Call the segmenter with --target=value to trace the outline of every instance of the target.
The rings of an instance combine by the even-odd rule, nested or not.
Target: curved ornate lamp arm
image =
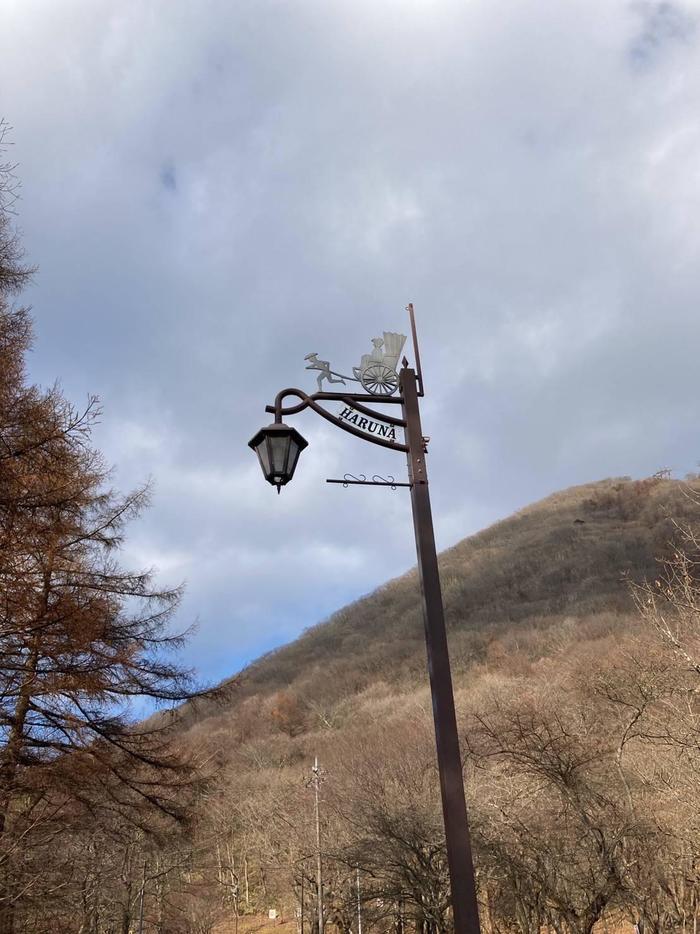
[[[294,415],[310,408],[325,419],[348,433],[377,445],[404,453],[408,452],[408,445],[388,439],[369,435],[352,425],[343,421],[326,410],[318,403],[318,399],[325,401],[340,401],[371,417],[376,417],[385,422],[397,427],[406,428],[406,422],[393,416],[385,416],[363,405],[351,394],[321,393],[310,395],[297,388],[287,388],[277,394],[274,405],[266,405],[266,411],[275,415],[275,422],[280,423],[285,415]],[[285,407],[283,403],[287,397],[294,397],[301,400],[298,404]],[[382,402],[400,402],[400,399],[382,400]]]

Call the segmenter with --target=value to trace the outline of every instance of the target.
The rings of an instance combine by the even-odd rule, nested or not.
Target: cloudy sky
[[[218,679],[412,565],[415,557],[406,491],[330,487],[323,480],[346,473],[405,472],[403,457],[354,440],[308,412],[294,422],[310,441],[293,484],[276,496],[246,445],[279,387],[316,385],[302,358],[313,350],[347,373],[381,330],[406,330],[405,303],[416,306],[425,372],[424,430],[432,437],[430,466],[438,542],[442,548],[558,488],[611,475],[643,476],[665,466],[682,476],[700,461],[698,371],[700,339],[700,8],[699,3],[592,0],[3,0],[0,36],[0,113],[10,124],[22,190],[19,219],[30,258],[40,269],[26,297],[35,309],[38,340],[31,362],[32,378],[49,384],[58,376],[73,401],[97,392],[106,411],[97,437],[124,488],[152,476],[155,505],[131,530],[127,560],[159,568],[162,582],[188,584],[178,623],[199,623],[188,655],[205,678]]]

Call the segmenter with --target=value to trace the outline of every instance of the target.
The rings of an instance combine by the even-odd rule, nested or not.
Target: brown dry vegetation
[[[660,558],[673,557],[678,522],[695,520],[697,481],[621,478],[560,492],[452,548],[440,557],[486,926],[496,930],[535,931],[548,924],[561,931],[588,931],[607,919],[623,916],[667,927],[672,918],[690,921],[694,908],[694,862],[683,862],[683,889],[671,911],[658,894],[667,883],[654,855],[670,828],[644,823],[649,807],[665,807],[671,824],[680,815],[678,802],[654,797],[678,756],[665,739],[651,750],[626,721],[628,709],[635,724],[660,713],[678,687],[674,659],[652,625],[642,621],[630,587],[661,576]],[[449,931],[449,911],[417,579],[413,572],[348,607],[243,671],[232,706],[191,717],[187,740],[212,757],[217,774],[205,821],[211,835],[226,840],[233,874],[229,895],[240,912],[275,906],[291,917],[298,908],[300,879],[304,869],[309,923],[314,919],[312,801],[307,784],[313,756],[318,753],[326,769],[323,821],[328,919],[336,930],[349,931],[353,925],[352,867],[361,866],[366,930]],[[240,866],[246,860],[249,897],[241,889]],[[652,752],[660,770],[652,776],[644,759]]]
[[[682,482],[667,480],[619,478],[561,491],[447,550],[439,557],[453,669],[458,685],[468,672],[470,678],[494,666],[522,672],[573,633],[583,640],[618,631],[636,617],[628,584],[657,576],[662,558],[675,537],[675,521],[693,518],[695,509]],[[326,622],[309,629],[299,639],[262,657],[239,676],[233,721],[229,709],[198,717],[192,731],[225,735],[227,744],[279,731],[289,733],[283,721],[294,722],[293,732],[307,734],[340,726],[367,703],[372,709],[382,697],[395,698],[425,685],[425,648],[416,572],[411,572],[338,612]]]

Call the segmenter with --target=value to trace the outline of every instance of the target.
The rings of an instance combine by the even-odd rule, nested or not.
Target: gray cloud
[[[99,439],[124,486],[154,476],[155,506],[134,528],[128,547],[134,561],[161,566],[164,579],[189,581],[180,621],[200,620],[191,656],[205,674],[218,677],[411,565],[415,557],[406,494],[327,487],[327,475],[404,471],[401,458],[342,435],[308,413],[296,422],[311,443],[294,483],[279,497],[264,484],[245,442],[266,418],[262,408],[283,385],[315,385],[302,360],[310,349],[347,371],[378,331],[405,328],[405,302],[416,303],[426,372],[425,427],[431,438],[431,467],[438,539],[442,547],[558,487],[611,474],[645,475],[662,466],[691,470],[698,460],[695,361],[698,346],[700,139],[696,116],[700,71],[694,10],[678,4],[420,0],[273,3],[269,0],[106,4],[69,0],[59,4],[10,4],[0,44],[1,112],[12,122],[23,187],[20,218],[31,259],[41,267],[31,294],[39,334],[31,372],[45,383],[60,375],[68,395],[101,394],[106,412]]]
[[[173,192],[177,190],[177,179],[175,167],[171,162],[166,162],[162,167],[160,173],[160,179],[161,183],[166,190]]]
[[[642,2],[634,4],[633,8],[641,19],[641,28],[630,44],[630,55],[634,64],[641,68],[654,65],[665,52],[669,44],[686,41],[694,35],[697,20],[686,9],[677,4],[669,2]]]

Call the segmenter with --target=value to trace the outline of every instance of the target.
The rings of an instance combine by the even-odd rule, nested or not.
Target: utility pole
[[[146,879],[146,873],[147,863],[144,858],[142,882],[140,897],[139,926],[139,934],[143,934],[144,910],[145,891]]]
[[[304,877],[305,873],[304,868],[302,863],[301,883],[300,888],[300,934],[304,934]]]
[[[360,879],[359,865],[356,869],[356,881],[357,903],[358,934],[362,934],[362,923],[361,902]]]
[[[323,898],[322,862],[321,847],[320,824],[319,795],[320,783],[320,769],[318,763],[318,757],[315,757],[314,766],[312,770],[313,776],[312,782],[314,787],[315,807],[315,820],[317,867],[317,897],[318,919],[318,934],[324,934]]]

